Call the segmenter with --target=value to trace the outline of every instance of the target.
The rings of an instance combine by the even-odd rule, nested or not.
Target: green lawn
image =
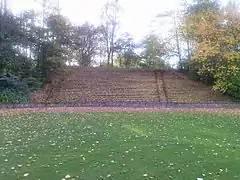
[[[175,113],[84,113],[80,114],[68,113],[38,113],[34,114],[29,114],[4,117],[0,117],[0,180],[30,179],[35,180],[39,179],[44,180],[79,179],[84,180],[112,179],[125,180],[156,179],[167,180],[171,179],[180,180],[195,180],[200,177],[206,180],[225,180],[240,179],[240,116],[223,115]]]

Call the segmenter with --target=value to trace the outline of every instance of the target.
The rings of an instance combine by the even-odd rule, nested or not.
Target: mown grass
[[[170,179],[183,180],[187,180],[200,178],[208,180],[219,179],[219,180],[240,179],[240,173],[239,169],[240,165],[240,116],[203,114],[171,113],[68,113],[31,113],[33,114],[18,115],[6,117],[0,117],[0,180],[29,179],[36,180],[83,179],[81,180],[115,179],[123,180],[156,179],[166,180]]]

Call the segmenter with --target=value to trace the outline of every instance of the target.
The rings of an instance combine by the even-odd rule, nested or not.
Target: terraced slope
[[[214,91],[209,87],[205,85],[200,82],[193,81],[189,79],[186,75],[178,72],[172,71],[165,71],[163,74],[164,86],[166,90],[167,94],[167,98],[169,102],[207,102],[222,101],[226,101],[230,99],[218,92]]]
[[[61,86],[58,90],[56,87],[52,94],[46,101],[53,102],[88,102],[95,101],[95,102],[108,101],[166,101],[164,93],[157,91],[155,75],[153,71],[145,70],[112,69],[98,68],[76,68],[68,72],[64,79],[61,83]],[[38,102],[38,98],[32,99]]]
[[[165,101],[174,102],[192,102],[207,101],[226,100],[223,96],[213,93],[210,88],[200,83],[189,80],[185,75],[172,71],[161,71],[138,69],[117,69],[95,68],[72,68],[52,79],[52,83],[47,85],[46,88],[39,92],[33,94],[32,99],[33,102],[101,102],[112,101],[117,102],[142,101],[167,102]]]

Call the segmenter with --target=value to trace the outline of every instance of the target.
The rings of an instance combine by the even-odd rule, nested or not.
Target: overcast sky
[[[126,31],[133,35],[137,40],[143,37],[146,33],[150,31],[152,23],[153,18],[160,12],[171,9],[175,9],[179,7],[179,0],[165,0],[167,1],[161,0],[120,0],[120,4],[123,10],[120,15],[121,29],[121,33]],[[67,16],[71,21],[77,24],[85,23],[83,22],[87,21],[96,24],[100,23],[100,16],[101,8],[106,0],[60,0],[60,7],[63,14]],[[39,9],[39,5],[33,2],[36,0],[8,0],[9,7],[15,12],[18,12],[24,9],[30,9],[32,8]],[[54,4],[57,0],[51,0]]]
[[[161,25],[159,21],[156,21],[156,15],[163,12],[171,10],[176,10],[181,8],[181,3],[184,0],[119,0],[122,10],[120,16],[120,33],[128,32],[134,37],[136,41],[140,41],[144,36],[153,30],[157,29],[159,34],[165,36],[172,27],[172,19],[170,18],[165,20]],[[104,4],[106,0],[59,0],[60,7],[62,14],[68,17],[73,23],[77,24],[81,24],[87,21],[94,24],[100,24],[100,15],[101,9]],[[8,7],[17,13],[25,9],[34,9],[41,10],[39,3],[34,2],[43,0],[8,0]],[[229,0],[220,0],[222,4],[226,4]],[[51,0],[53,5],[58,0]],[[187,0],[191,2],[194,0]],[[239,2],[240,0],[234,0]]]
[[[166,20],[164,26],[157,22],[153,20],[157,19],[154,17],[159,13],[170,10],[176,10],[181,8],[180,2],[184,0],[120,0],[120,6],[122,7],[122,11],[120,15],[120,20],[121,24],[120,28],[120,32],[128,32],[132,35],[138,40],[151,31],[158,26],[160,31],[166,34],[166,33],[171,27],[171,19]],[[62,13],[70,19],[73,23],[80,24],[88,21],[94,24],[100,23],[100,16],[101,8],[106,0],[59,0]],[[32,8],[39,9],[39,4],[34,1],[42,1],[40,0],[8,0],[8,5],[14,12],[18,12],[24,9],[30,9]],[[54,4],[58,0],[50,0]],[[221,0],[223,4],[229,0]],[[193,1],[189,0],[187,1]]]

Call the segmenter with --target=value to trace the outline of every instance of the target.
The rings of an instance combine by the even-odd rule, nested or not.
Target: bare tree
[[[179,32],[177,20],[178,20],[178,12],[176,11],[170,11],[162,13],[157,16],[159,18],[172,18],[173,22],[173,29],[174,33],[173,37],[174,37],[176,44],[176,48],[175,46],[177,56],[178,56],[180,67],[181,70],[182,68],[182,55],[180,41],[180,32]]]
[[[107,64],[109,68],[110,61],[111,59],[111,65],[113,66],[114,47],[114,44],[116,36],[117,27],[119,23],[118,22],[118,14],[120,9],[119,2],[118,0],[110,0],[104,5],[101,16],[102,20],[102,27],[105,45],[106,46],[107,60]]]

